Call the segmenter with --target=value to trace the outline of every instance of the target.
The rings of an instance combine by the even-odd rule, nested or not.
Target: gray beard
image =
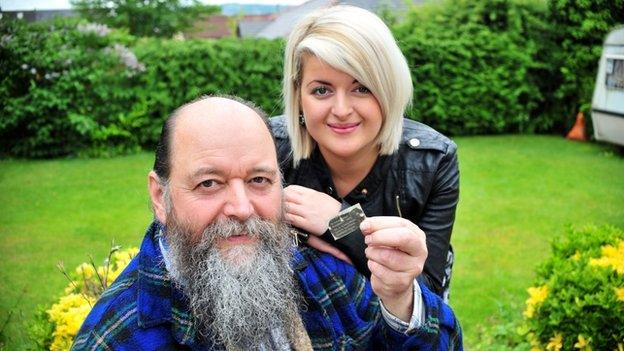
[[[213,338],[228,349],[252,350],[258,348],[261,344],[270,345],[271,331],[281,329],[288,336],[295,335],[296,320],[300,318],[298,310],[298,292],[290,265],[292,257],[288,228],[282,222],[274,223],[254,216],[243,223],[232,219],[218,220],[207,227],[198,242],[193,241],[189,226],[179,222],[174,214],[170,213],[165,238],[167,242],[170,265],[169,269],[172,280],[189,297],[189,306],[200,334],[206,339]],[[221,253],[216,246],[216,239],[240,234],[245,233],[258,239],[253,245],[241,245]]]

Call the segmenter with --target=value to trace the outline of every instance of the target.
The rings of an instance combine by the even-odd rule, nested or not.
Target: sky
[[[0,0],[0,8],[5,11],[20,10],[31,10],[36,9],[40,10],[55,9],[66,9],[70,8],[70,4],[69,0]],[[201,1],[207,4],[240,3],[241,4],[269,4],[292,5],[297,5],[302,3],[306,0],[203,0]]]

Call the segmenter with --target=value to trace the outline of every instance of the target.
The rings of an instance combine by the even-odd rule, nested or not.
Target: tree
[[[177,0],[71,0],[72,5],[80,12],[82,16],[93,22],[101,23],[116,28],[127,28],[132,35],[145,36],[170,37],[174,34],[190,27],[199,16],[220,12],[220,7],[200,4],[198,0],[185,1]]]

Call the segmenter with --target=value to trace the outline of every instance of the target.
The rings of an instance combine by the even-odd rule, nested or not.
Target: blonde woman
[[[459,191],[459,175],[455,143],[430,127],[404,118],[405,110],[412,98],[412,81],[406,60],[387,26],[373,13],[351,6],[336,6],[312,13],[297,24],[288,39],[285,53],[283,91],[286,115],[271,120],[285,181],[285,218],[295,227],[310,234],[308,241],[310,245],[348,260],[361,272],[371,277],[372,286],[393,282],[395,277],[403,277],[407,285],[408,272],[415,272],[432,291],[447,299],[452,257],[450,241]],[[356,228],[350,234],[336,240],[327,226],[341,211],[358,203],[367,217],[378,218],[384,225],[374,228]],[[412,253],[404,251],[403,239],[421,237],[426,244],[424,267],[410,267]],[[368,236],[384,238],[386,245],[372,245],[366,241]]]

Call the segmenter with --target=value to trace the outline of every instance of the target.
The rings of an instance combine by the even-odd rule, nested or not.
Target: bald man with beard
[[[148,187],[155,219],[148,229],[139,253],[93,308],[74,341],[73,350],[420,350],[462,350],[461,329],[451,309],[423,285],[416,283],[427,255],[423,233],[405,223],[390,222],[384,217],[370,217],[360,225],[369,247],[367,253],[372,273],[370,281],[345,262],[306,245],[294,246],[288,225],[283,220],[282,186],[274,142],[266,123],[265,115],[250,103],[231,97],[205,97],[180,107],[166,120],[156,153],[154,169],[148,174]],[[397,238],[388,238],[383,230],[389,227],[404,226],[404,233]]]

